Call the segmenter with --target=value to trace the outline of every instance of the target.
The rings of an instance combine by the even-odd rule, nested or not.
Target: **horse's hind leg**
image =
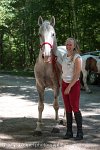
[[[87,83],[87,76],[88,72],[86,71],[84,71],[83,76],[83,81],[85,89],[87,93],[91,93],[91,91],[88,86]]]
[[[53,106],[55,110],[55,120],[58,120],[59,119],[58,115],[59,105],[58,100],[59,90],[57,89],[55,90],[54,91],[54,99]]]
[[[55,120],[58,120],[59,119],[58,114],[59,106],[58,101],[58,97],[55,97],[54,99],[53,106],[55,110]]]

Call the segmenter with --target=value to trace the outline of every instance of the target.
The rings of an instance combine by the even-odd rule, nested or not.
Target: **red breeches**
[[[69,94],[67,95],[64,94],[65,89],[66,89],[69,84],[70,83],[65,83],[62,79],[62,94],[65,107],[67,113],[68,112],[73,112],[71,111],[75,112],[79,112],[79,107],[80,93],[80,81],[79,80],[77,81],[76,82],[71,89]]]

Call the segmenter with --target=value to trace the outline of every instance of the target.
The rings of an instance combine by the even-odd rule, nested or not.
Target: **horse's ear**
[[[53,15],[50,21],[50,24],[53,26],[55,26],[55,17]]]
[[[41,16],[39,16],[38,20],[38,24],[40,27],[43,23],[43,20]]]

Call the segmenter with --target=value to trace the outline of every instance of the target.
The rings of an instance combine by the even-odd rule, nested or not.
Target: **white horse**
[[[58,100],[60,86],[61,72],[59,69],[57,61],[57,47],[56,34],[54,28],[55,23],[55,19],[53,16],[50,21],[43,21],[42,17],[40,16],[38,19],[39,30],[40,42],[40,49],[38,57],[36,61],[36,63],[34,69],[35,77],[36,81],[36,85],[39,96],[38,107],[38,118],[36,130],[37,133],[41,134],[42,132],[41,123],[42,125],[42,114],[44,107],[44,91],[46,87],[52,88],[54,92],[54,99],[53,106],[55,110],[55,119],[58,120],[58,111],[59,107]]]

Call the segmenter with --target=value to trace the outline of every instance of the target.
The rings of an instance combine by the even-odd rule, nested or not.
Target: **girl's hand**
[[[69,93],[71,89],[71,87],[69,86],[65,89],[64,93],[65,95],[69,94]]]

